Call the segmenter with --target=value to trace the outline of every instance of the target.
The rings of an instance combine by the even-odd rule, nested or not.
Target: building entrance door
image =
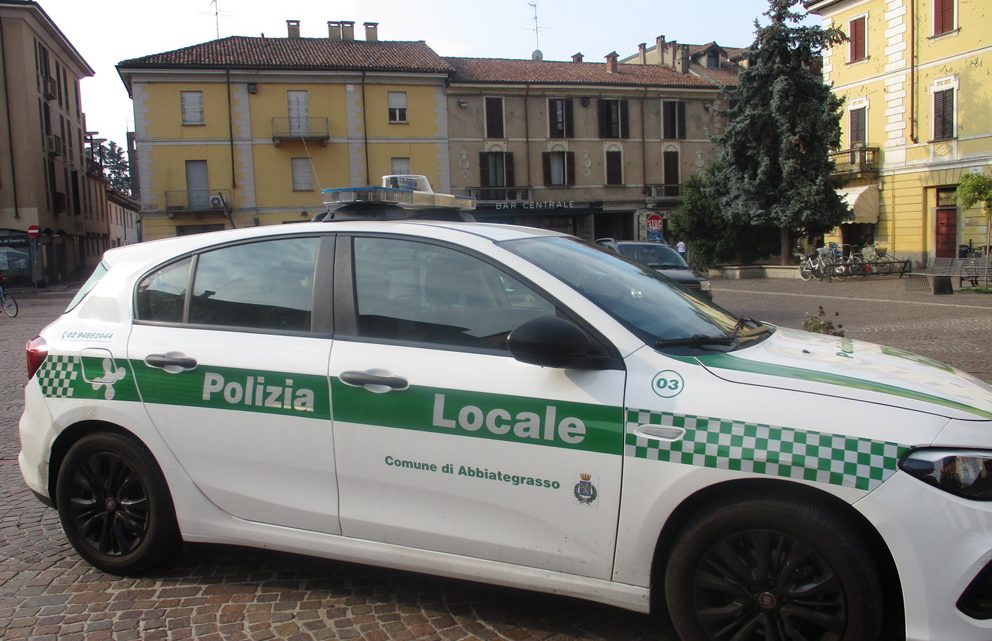
[[[941,257],[952,258],[957,257],[957,209],[955,201],[955,188],[938,188],[937,193],[936,226],[935,235],[935,257]]]

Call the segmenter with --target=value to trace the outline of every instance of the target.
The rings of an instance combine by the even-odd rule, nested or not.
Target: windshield
[[[540,267],[574,288],[649,344],[665,352],[676,354],[692,354],[713,350],[725,351],[767,334],[771,327],[749,320],[743,321],[725,310],[697,296],[668,278],[642,264],[570,237],[542,237],[503,242],[502,246]]]
[[[641,243],[619,243],[617,247],[619,252],[624,256],[645,264],[654,268],[688,268],[687,264],[681,256],[670,247],[661,244]]]

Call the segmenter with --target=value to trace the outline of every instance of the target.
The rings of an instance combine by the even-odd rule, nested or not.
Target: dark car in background
[[[635,260],[652,268],[690,290],[698,293],[708,299],[712,300],[711,282],[692,268],[675,249],[665,243],[654,241],[619,241],[607,238],[597,239],[596,243],[614,251],[628,258]]]

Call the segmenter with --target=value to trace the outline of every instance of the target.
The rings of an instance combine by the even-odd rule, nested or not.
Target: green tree
[[[682,204],[672,215],[669,221],[671,229],[677,238],[687,239],[689,256],[695,266],[706,267],[720,263],[737,262],[748,264],[773,252],[777,245],[776,228],[768,225],[758,225],[724,216],[721,204],[720,184],[717,178],[722,170],[718,165],[711,165],[705,170],[688,178],[683,185],[683,195]]]
[[[111,189],[122,194],[130,194],[131,183],[130,174],[130,166],[123,148],[119,147],[114,141],[109,141],[105,156],[105,162],[104,166],[105,174],[109,181]]]
[[[981,173],[968,173],[961,180],[956,191],[958,202],[963,209],[969,209],[979,202],[983,202],[986,216],[985,289],[989,288],[989,273],[990,245],[992,245],[992,176]]]
[[[822,51],[847,39],[840,29],[797,25],[805,17],[792,9],[803,4],[801,0],[769,0],[768,23],[765,27],[756,22],[756,38],[749,51],[749,63],[729,97],[732,101],[727,129],[715,140],[720,144],[722,168],[715,180],[725,187],[721,196],[722,214],[739,223],[748,222],[762,227],[773,226],[779,229],[782,264],[790,259],[790,237],[823,234],[851,217],[851,211],[838,195],[831,180],[833,165],[827,152],[840,146],[841,102],[822,81],[819,69]]]

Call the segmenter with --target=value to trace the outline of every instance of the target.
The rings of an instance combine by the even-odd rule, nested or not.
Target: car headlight
[[[701,291],[710,291],[711,289],[711,284],[709,280],[700,280],[700,287]]]
[[[909,452],[900,462],[900,468],[905,472],[928,484],[963,498],[982,501],[992,501],[992,451],[979,450],[920,449]]]

